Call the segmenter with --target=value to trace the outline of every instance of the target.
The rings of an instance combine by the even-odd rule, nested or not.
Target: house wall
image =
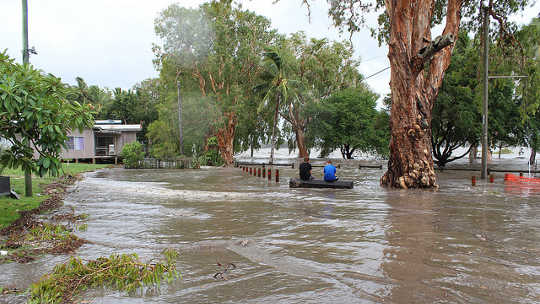
[[[138,132],[130,132],[124,131],[120,136],[116,137],[115,142],[115,150],[116,155],[120,155],[121,152],[125,144],[133,142],[137,141],[136,140],[136,133]]]
[[[77,130],[68,133],[68,136],[79,137],[83,137],[84,143],[84,150],[68,150],[62,149],[61,157],[65,159],[76,158],[90,158],[94,157],[95,149],[95,140],[94,133],[92,129],[84,129],[82,133]]]
[[[71,150],[62,149],[61,158],[66,159],[75,159],[92,158],[96,157],[95,154],[95,138],[93,129],[85,129],[81,132],[75,130],[71,132],[68,132],[68,136],[79,137],[83,137],[84,145],[83,150]],[[115,155],[119,155],[122,150],[123,146],[128,143],[136,141],[136,131],[122,131],[121,134],[114,137],[115,151]],[[34,151],[34,158],[39,158],[39,153],[36,151]]]

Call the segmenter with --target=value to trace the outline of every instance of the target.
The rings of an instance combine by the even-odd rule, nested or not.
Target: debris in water
[[[227,280],[227,276],[225,275],[228,271],[233,270],[237,268],[235,264],[233,263],[229,263],[225,265],[223,271],[218,272],[213,275],[214,279],[221,280]],[[224,265],[218,262],[216,264],[221,267]]]
[[[480,234],[475,234],[475,238],[476,237],[481,240],[484,241],[488,240],[487,239],[486,237]]]

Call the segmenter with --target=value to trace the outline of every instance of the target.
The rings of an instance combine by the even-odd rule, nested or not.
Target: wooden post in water
[[[280,170],[276,169],[275,178],[276,182],[279,182],[279,171]]]
[[[494,183],[494,175],[492,174],[490,174],[489,179],[490,183]]]
[[[272,169],[268,168],[268,179],[270,182],[271,178],[271,170]]]
[[[472,186],[476,186],[476,177],[474,176],[472,176],[471,183],[472,181]]]
[[[266,168],[263,167],[262,171],[262,175],[263,179],[266,178]]]
[[[260,179],[261,175],[261,168],[258,168],[258,173],[257,175]]]

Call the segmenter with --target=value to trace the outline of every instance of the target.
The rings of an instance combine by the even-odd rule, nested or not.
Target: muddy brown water
[[[122,292],[100,290],[87,292],[80,298],[98,303],[539,303],[540,297],[540,194],[534,187],[518,187],[503,184],[502,175],[497,175],[494,184],[478,181],[476,188],[470,185],[470,173],[445,171],[439,174],[440,191],[404,191],[383,189],[377,184],[382,170],[338,169],[342,179],[354,179],[355,188],[351,190],[319,189],[288,189],[288,178],[297,174],[296,170],[280,168],[281,182],[249,176],[236,168],[213,168],[197,170],[126,170],[116,168],[87,174],[85,179],[71,188],[65,204],[75,206],[76,212],[89,214],[87,231],[77,234],[93,243],[80,248],[76,254],[86,260],[116,253],[136,253],[145,261],[160,258],[160,250],[173,247],[181,252],[177,266],[182,275],[181,279],[141,294],[128,295]],[[0,265],[0,286],[10,285],[25,288],[68,256],[47,256],[32,263]],[[24,302],[24,296],[0,296],[0,303]],[[237,268],[223,271],[232,262]]]

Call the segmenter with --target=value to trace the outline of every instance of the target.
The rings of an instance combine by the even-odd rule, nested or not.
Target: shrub
[[[217,138],[215,137],[210,137],[207,141],[207,151],[198,157],[198,162],[199,160],[200,165],[209,166],[219,166],[223,164],[224,162],[219,152]]]
[[[138,142],[133,142],[125,145],[122,150],[121,155],[123,159],[124,164],[125,168],[140,168],[140,163],[144,158],[144,153],[142,144]]]

